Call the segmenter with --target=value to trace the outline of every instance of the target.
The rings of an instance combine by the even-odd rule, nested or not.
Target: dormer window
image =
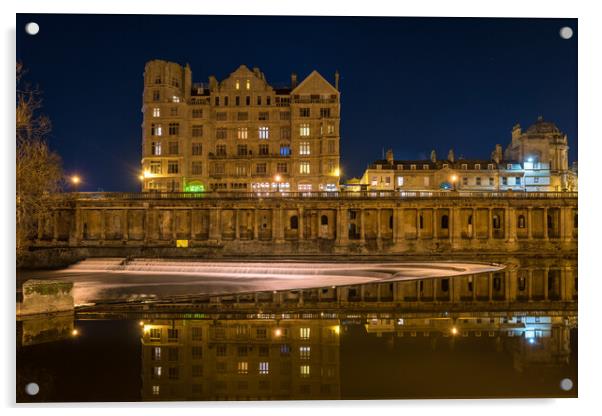
[[[479,164],[475,164],[474,167],[475,170],[479,170],[481,169],[481,165]]]
[[[246,89],[249,90],[250,90],[250,80],[246,80]]]
[[[382,169],[382,165],[381,164],[377,164],[376,167],[377,171],[378,170]]]
[[[427,170],[429,169],[429,165],[427,164],[423,164],[423,170]]]
[[[467,164],[461,164],[461,169],[465,170],[469,169],[468,168]]]
[[[411,165],[410,166],[411,171],[412,170],[416,170],[416,166],[417,165],[413,164]]]
[[[399,164],[398,166],[397,164],[397,169],[399,170],[403,170],[403,165]]]
[[[507,164],[507,170],[512,170],[512,164]]]
[[[443,164],[443,168],[448,168],[448,164]]]
[[[240,81],[238,80],[236,80],[235,84],[235,88],[236,90],[240,90]]]
[[[493,170],[494,168],[494,164],[488,164],[488,168],[489,170]]]

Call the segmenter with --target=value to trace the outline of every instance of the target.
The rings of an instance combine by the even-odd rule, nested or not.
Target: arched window
[[[519,215],[518,220],[518,228],[525,228],[525,216],[523,215]]]
[[[298,228],[298,216],[295,215],[290,217],[290,228],[293,230],[297,230]]]
[[[500,227],[500,217],[498,215],[494,215],[492,219],[493,224],[493,228],[495,229],[499,229]]]
[[[328,225],[328,217],[326,215],[322,215],[321,218],[321,225]]]
[[[442,215],[441,220],[441,228],[444,229],[448,229],[449,227],[449,219],[448,215]]]
[[[423,215],[420,215],[419,218],[419,228],[422,229],[424,228],[424,224]]]
[[[573,226],[574,228],[578,228],[578,214],[576,213],[575,212],[574,217]]]

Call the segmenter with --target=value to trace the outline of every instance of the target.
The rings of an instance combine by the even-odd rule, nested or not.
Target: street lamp
[[[70,181],[74,190],[77,191],[78,186],[81,182],[81,178],[77,175],[73,175],[70,177]]]
[[[279,188],[281,179],[282,179],[281,176],[282,175],[276,174],[274,178],[275,181],[277,185],[277,192],[280,192]]]
[[[458,179],[457,175],[453,174],[455,175],[452,175],[450,179],[451,179],[452,184],[454,192],[456,189],[456,183]]]

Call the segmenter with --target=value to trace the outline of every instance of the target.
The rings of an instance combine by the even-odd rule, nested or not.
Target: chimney
[[[386,159],[389,164],[393,164],[394,160],[394,156],[393,151],[392,149],[388,149],[386,153]]]
[[[212,76],[209,76],[209,89],[212,90],[216,88],[217,86],[217,80],[215,76],[214,75],[210,75]]]
[[[448,153],[448,157],[447,157],[450,162],[454,163],[455,159],[454,150],[452,149],[450,149]]]
[[[432,163],[436,163],[437,161],[436,153],[434,149],[431,152],[430,158]]]
[[[494,154],[494,159],[497,164],[498,164],[501,162],[502,158],[502,147],[500,144],[496,144]]]
[[[512,131],[512,140],[514,140],[520,137],[522,133],[522,131],[520,125],[518,123],[514,125]]]
[[[340,75],[338,70],[336,70],[335,73],[335,88],[338,92],[339,90],[339,85]]]
[[[297,74],[293,72],[291,75],[291,89],[292,89],[296,88],[297,84]]]

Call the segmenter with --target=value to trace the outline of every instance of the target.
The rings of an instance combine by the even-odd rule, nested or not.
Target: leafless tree
[[[25,72],[22,63],[17,63],[16,68],[16,212],[16,234],[17,255],[28,249],[31,239],[37,232],[37,220],[45,215],[48,209],[48,197],[60,190],[63,176],[60,157],[47,146],[46,139],[51,130],[50,120],[46,116],[39,114],[42,104],[42,95],[40,89],[32,87],[23,80]]]

